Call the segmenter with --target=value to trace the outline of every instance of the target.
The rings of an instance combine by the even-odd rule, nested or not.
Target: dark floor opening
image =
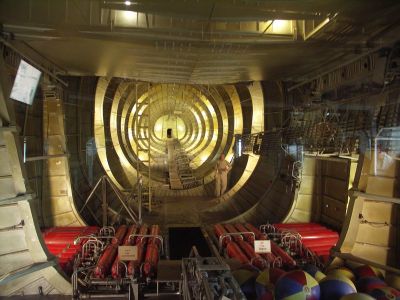
[[[191,250],[192,246],[196,246],[197,249],[200,255],[204,257],[208,257],[211,256],[211,252],[200,228],[201,227],[173,227],[169,229],[169,239],[170,259],[174,260],[183,258],[188,257]]]

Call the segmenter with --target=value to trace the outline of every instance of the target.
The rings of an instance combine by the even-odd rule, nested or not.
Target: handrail
[[[248,231],[250,232],[232,232],[234,233],[229,232],[222,234],[219,238],[219,252],[221,253],[223,241],[224,239],[229,237],[232,236],[239,236],[243,241],[243,237],[242,235],[250,234],[252,235],[254,240],[255,240],[255,234],[256,233]]]
[[[163,237],[161,235],[143,234],[131,234],[128,238],[129,243],[134,237],[140,237],[142,241],[143,238],[154,238],[160,240],[161,246],[161,254],[164,254],[164,244]]]
[[[38,63],[28,56],[19,50],[6,40],[4,38],[0,37],[0,43],[1,43],[19,55],[22,59],[26,60],[36,68],[40,70],[55,80],[63,85],[63,86],[68,87],[68,83],[59,77],[53,72],[46,67],[45,67]],[[49,61],[54,68],[55,64],[47,59],[48,63]],[[59,68],[58,65],[57,68]]]

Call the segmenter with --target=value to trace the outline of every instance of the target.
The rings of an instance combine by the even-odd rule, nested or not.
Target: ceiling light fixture
[[[131,4],[131,1],[125,1],[125,5],[128,6],[132,5]]]

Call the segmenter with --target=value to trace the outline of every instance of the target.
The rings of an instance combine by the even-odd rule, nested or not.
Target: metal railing
[[[99,179],[91,191],[83,205],[79,210],[80,214],[87,206],[89,202],[93,199],[96,194],[96,192],[100,190],[101,194],[102,218],[102,225],[107,227],[108,223],[108,212],[109,204],[107,192],[107,184],[109,185],[116,196],[117,200],[128,215],[131,221],[136,224],[140,224],[142,221],[142,217],[141,192],[142,184],[140,180],[138,182],[136,186],[138,191],[138,201],[139,199],[138,208],[138,214],[129,206],[129,200],[131,200],[132,194],[131,192],[128,196],[124,196],[118,188],[107,175],[102,175]]]

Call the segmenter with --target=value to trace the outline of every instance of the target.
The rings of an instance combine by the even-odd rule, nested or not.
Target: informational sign
[[[41,71],[35,68],[23,60],[21,60],[14,83],[12,89],[10,97],[15,100],[31,105],[33,101],[36,91],[41,74]]]
[[[255,252],[258,253],[271,253],[271,241],[269,240],[255,240],[254,243]]]
[[[119,246],[118,249],[118,255],[120,260],[123,261],[130,261],[137,260],[138,258],[138,250],[136,246]]]

